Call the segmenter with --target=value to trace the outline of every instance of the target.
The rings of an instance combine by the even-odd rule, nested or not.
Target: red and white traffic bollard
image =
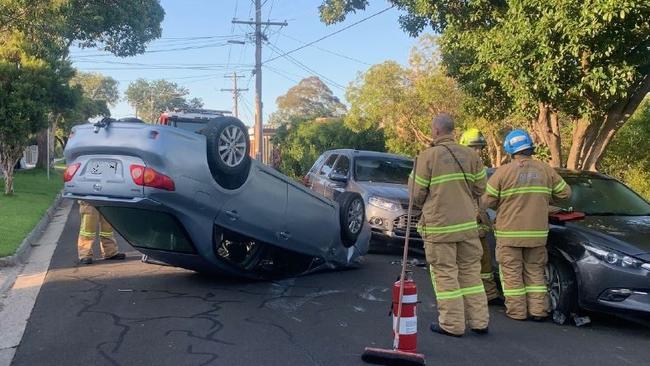
[[[416,309],[417,303],[417,288],[415,283],[411,276],[411,272],[407,272],[405,277],[402,301],[401,318],[399,322],[399,335],[396,349],[404,352],[417,353],[417,313]],[[394,338],[397,328],[397,316],[399,307],[400,279],[394,283],[392,293],[393,334]]]

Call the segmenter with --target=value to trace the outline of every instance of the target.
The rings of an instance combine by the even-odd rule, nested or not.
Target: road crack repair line
[[[164,290],[142,290],[134,289],[133,293],[158,293],[167,295],[148,299],[146,301],[170,299],[190,299],[194,301],[198,300],[205,303],[209,306],[208,310],[184,316],[180,315],[169,315],[150,317],[125,317],[109,311],[95,309],[102,303],[109,286],[101,283],[94,278],[70,276],[67,277],[92,284],[92,287],[78,292],[92,294],[92,300],[84,301],[85,305],[77,313],[77,318],[86,315],[102,315],[110,318],[113,326],[121,329],[116,339],[98,344],[96,350],[100,356],[113,365],[120,365],[119,361],[114,357],[120,350],[134,323],[140,324],[148,322],[166,320],[198,320],[208,324],[208,333],[204,335],[200,334],[191,329],[170,329],[165,332],[165,337],[177,333],[184,334],[190,339],[211,343],[215,345],[235,346],[235,343],[223,340],[218,338],[219,333],[224,329],[224,325],[218,318],[224,304],[242,303],[238,300],[218,300],[212,292],[202,296]],[[210,359],[202,364],[208,364],[219,358],[219,354],[215,352],[194,352],[194,344],[190,344],[186,350],[188,354],[206,356]],[[112,345],[111,349],[106,349],[106,345]],[[209,347],[214,350],[217,347]]]

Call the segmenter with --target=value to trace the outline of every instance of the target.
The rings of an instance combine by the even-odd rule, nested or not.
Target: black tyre
[[[578,308],[578,297],[577,284],[574,271],[568,263],[556,255],[550,255],[545,274],[549,288],[549,296],[551,313],[558,312],[568,319],[572,314],[577,312]]]
[[[354,245],[365,223],[365,207],[363,199],[361,195],[355,192],[343,192],[335,199],[339,204],[339,210],[341,233],[341,239],[344,246],[347,247]]]
[[[250,147],[250,142],[246,126],[239,119],[232,117],[221,117],[209,122],[209,123],[200,133],[206,136],[207,144],[207,159],[211,173],[215,180],[223,187],[229,189],[235,189],[242,185],[248,176],[250,165],[250,159],[249,155]]]

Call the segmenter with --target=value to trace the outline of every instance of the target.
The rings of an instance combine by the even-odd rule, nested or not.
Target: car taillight
[[[78,170],[81,164],[82,163],[76,163],[67,166],[65,171],[63,177],[64,182],[69,182],[74,176]]]
[[[140,165],[131,165],[130,170],[131,176],[135,184],[140,186],[144,186],[172,191],[176,190],[175,189],[175,184],[171,178],[154,170],[154,169],[145,167]]]

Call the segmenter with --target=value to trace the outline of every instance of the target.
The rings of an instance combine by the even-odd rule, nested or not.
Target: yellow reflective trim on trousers
[[[487,184],[486,188],[486,192],[490,195],[494,197],[499,197],[499,193],[495,188],[488,184]]]
[[[483,285],[479,285],[471,287],[458,289],[459,290],[444,291],[438,292],[436,289],[435,280],[435,276],[432,265],[429,266],[430,275],[435,295],[437,300],[455,299],[461,297],[480,293],[485,292]]]
[[[500,238],[544,238],[548,236],[548,230],[540,230],[518,231],[494,230],[495,237]]]
[[[447,291],[436,292],[436,299],[439,300],[455,299],[463,296],[463,294],[460,289],[459,290]]]
[[[100,232],[100,236],[103,237],[112,237],[113,235],[113,233],[111,232]]]
[[[81,230],[80,229],[79,235],[81,236],[90,237],[94,238],[96,233],[89,232]]]
[[[444,233],[452,233],[470,230],[474,229],[478,229],[478,224],[475,220],[470,222],[446,226],[419,226],[418,231],[422,233],[433,233],[437,234]]]
[[[514,289],[506,289],[506,286],[505,286],[503,273],[500,266],[499,270],[500,280],[504,296],[522,296],[526,295],[526,287]]]
[[[567,183],[563,180],[562,180],[552,189],[553,193],[558,193],[562,192],[562,190],[566,187]]]
[[[527,292],[525,288],[517,288],[519,289],[505,290],[504,288],[503,292],[504,296],[521,296],[526,295]]]
[[[546,286],[545,285],[543,286],[539,285],[541,286],[527,286],[525,287],[526,291],[526,293],[546,293],[548,290]]]
[[[482,279],[491,279],[493,278],[493,274],[491,273],[481,273],[481,275],[480,275]]]
[[[463,295],[463,296],[467,296],[477,294],[484,293],[485,291],[483,284],[481,283],[482,284],[476,286],[464,288],[459,289]]]

